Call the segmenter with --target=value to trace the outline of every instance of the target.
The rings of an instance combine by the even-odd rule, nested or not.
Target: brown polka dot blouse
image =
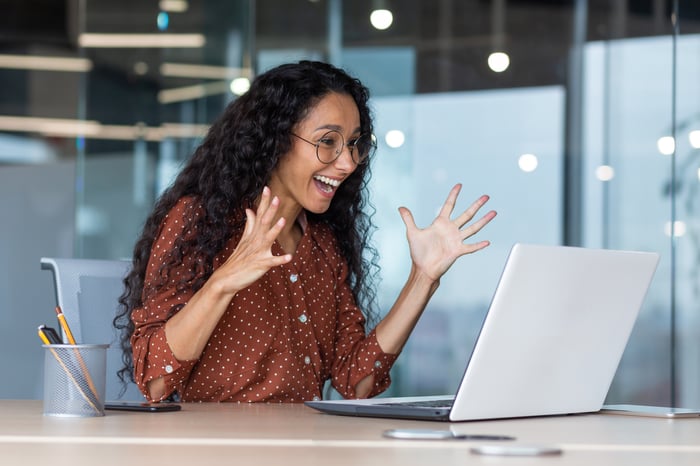
[[[321,397],[325,381],[330,379],[334,388],[344,397],[355,398],[354,386],[367,376],[373,375],[374,384],[370,397],[379,394],[390,385],[389,370],[397,357],[381,350],[373,331],[365,335],[364,319],[346,282],[348,270],[330,228],[322,224],[302,222],[304,232],[292,262],[269,270],[259,281],[235,295],[198,360],[182,361],[175,358],[166,340],[164,327],[173,307],[186,303],[194,293],[192,289],[178,289],[174,283],[194,265],[186,260],[170,275],[170,283],[144,298],[144,306],[131,312],[135,328],[132,340],[135,379],[142,392],[147,394],[146,383],[163,376],[167,389],[164,398],[176,393],[185,401],[300,402]],[[183,231],[189,217],[199,215],[200,209],[191,198],[183,198],[168,214],[153,245],[145,279],[145,291],[149,288],[178,235],[193,233]],[[239,231],[215,259],[215,267],[220,266],[233,251],[240,238]],[[273,254],[284,254],[279,244],[273,243]]]

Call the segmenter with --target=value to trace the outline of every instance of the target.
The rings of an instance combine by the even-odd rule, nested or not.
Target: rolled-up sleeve
[[[347,276],[347,267],[343,261],[340,268],[339,282],[337,286],[339,311],[336,328],[335,357],[332,367],[332,383],[335,389],[345,398],[357,398],[355,388],[359,382],[369,376],[373,376],[373,385],[368,397],[376,396],[388,388],[391,383],[390,370],[397,359],[398,355],[383,352],[377,340],[375,330],[365,335],[365,319],[356,304],[350,288],[346,282]]]
[[[145,291],[143,297],[143,306],[133,310],[131,316],[135,329],[131,339],[134,368],[134,378],[140,390],[151,401],[161,401],[176,392],[182,393],[192,370],[197,361],[180,361],[174,355],[167,341],[165,333],[165,325],[176,309],[187,303],[194,291],[189,287],[178,287],[177,283],[181,275],[186,272],[188,266],[186,262],[173,270],[165,283],[153,288],[152,284],[156,283],[160,280],[159,269],[172,249],[175,238],[185,233],[184,226],[188,217],[197,214],[189,200],[183,198],[166,217],[161,227],[160,233],[153,244],[144,282],[144,290],[152,289],[152,292]],[[150,399],[147,388],[149,382],[162,376],[166,385],[166,393],[159,399]]]

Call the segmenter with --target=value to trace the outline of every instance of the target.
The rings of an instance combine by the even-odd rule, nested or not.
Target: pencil
[[[43,326],[39,326],[38,329],[38,334],[43,343],[47,345],[51,345],[52,344],[47,336],[44,331]]]
[[[75,355],[81,368],[89,387],[96,399],[99,399],[98,392],[93,382],[88,369],[78,349],[74,349]],[[56,306],[55,310],[57,315],[58,320],[68,341],[72,345],[76,345],[76,341],[67,322],[60,306]]]
[[[62,329],[69,343],[75,346],[76,342],[68,324],[62,311],[60,306],[56,306],[55,310],[57,315],[57,318]]]

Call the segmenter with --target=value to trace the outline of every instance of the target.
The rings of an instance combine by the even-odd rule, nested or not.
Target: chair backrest
[[[115,260],[77,259],[53,258],[44,257],[40,259],[42,269],[53,271],[56,301],[61,308],[77,343],[106,343],[111,344],[107,351],[107,379],[105,400],[118,400],[143,401],[144,397],[133,382],[128,384],[125,392],[122,395],[123,385],[116,372],[122,367],[122,352],[119,343],[119,333],[112,323],[118,308],[118,299],[123,290],[123,280],[132,265],[129,261]]]

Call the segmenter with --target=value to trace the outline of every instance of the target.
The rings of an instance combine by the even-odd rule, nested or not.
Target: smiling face
[[[271,175],[269,185],[273,194],[279,197],[284,210],[288,212],[303,209],[319,214],[328,210],[337,188],[357,167],[347,146],[333,163],[325,164],[318,160],[315,146],[330,129],[340,133],[346,141],[352,141],[360,135],[360,117],[358,109],[352,97],[346,94],[329,93],[310,109],[306,117],[294,128],[293,133],[300,137],[292,137],[290,152],[283,155]]]

